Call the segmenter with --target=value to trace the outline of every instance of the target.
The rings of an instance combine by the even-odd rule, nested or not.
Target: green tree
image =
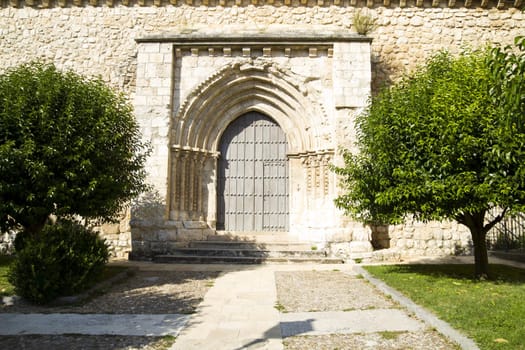
[[[488,50],[463,53],[457,58],[443,51],[430,58],[426,64],[394,86],[384,89],[372,98],[366,112],[357,118],[359,152],[343,151],[345,166],[334,168],[341,177],[345,192],[336,199],[336,205],[360,221],[375,223],[401,223],[409,214],[422,221],[450,219],[466,226],[471,232],[474,248],[476,277],[488,277],[488,263],[486,234],[507,212],[522,210],[525,200],[525,133],[517,129],[510,129],[502,115],[502,107],[489,95],[495,84],[492,73],[487,63],[492,54]],[[493,208],[501,208],[501,214],[490,220],[485,214]]]
[[[525,36],[517,36],[514,41],[515,47],[511,46],[507,46],[504,48],[496,47],[491,50],[487,61],[491,71],[494,83],[490,91],[492,97],[495,103],[501,108],[502,114],[507,122],[507,127],[511,128],[512,133],[514,128],[523,131],[525,118]]]
[[[53,65],[33,63],[10,69],[0,75],[0,224],[2,231],[18,226],[33,235],[40,231],[51,213],[59,217],[77,215],[91,219],[112,220],[127,202],[145,189],[144,181],[145,175],[144,165],[148,152],[140,137],[139,129],[130,106],[123,96],[115,93],[99,79],[89,79],[71,71],[65,72],[58,71]]]

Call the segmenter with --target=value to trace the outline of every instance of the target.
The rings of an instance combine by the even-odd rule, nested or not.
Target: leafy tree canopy
[[[476,259],[476,275],[487,275],[488,263],[485,240],[486,233],[509,210],[522,211],[525,204],[525,131],[517,127],[518,122],[509,123],[506,114],[516,119],[515,108],[511,107],[494,92],[495,86],[507,91],[508,87],[498,82],[488,63],[495,60],[504,61],[494,65],[501,67],[500,76],[506,76],[509,65],[505,65],[509,52],[484,50],[463,53],[457,58],[443,51],[431,57],[425,65],[395,85],[384,89],[372,99],[366,112],[357,118],[359,154],[344,151],[345,166],[334,169],[341,177],[346,192],[336,199],[336,205],[360,221],[380,223],[401,223],[409,214],[422,221],[452,219],[469,227],[473,237]],[[503,208],[503,214],[487,223],[485,213],[493,207]],[[514,93],[509,93],[509,101],[514,99]],[[523,97],[523,89],[516,91]]]
[[[88,218],[111,220],[129,200],[144,190],[145,171],[143,167],[148,152],[140,137],[139,129],[130,106],[123,96],[115,93],[99,79],[89,79],[70,71],[61,73],[52,65],[33,63],[10,69],[0,76],[0,224],[2,231],[19,225],[30,232],[38,232],[50,214],[59,216],[78,215]]]

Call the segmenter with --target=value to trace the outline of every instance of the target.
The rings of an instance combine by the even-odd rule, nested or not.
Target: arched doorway
[[[287,152],[288,146],[285,134],[279,125],[272,119],[260,113],[254,112],[249,112],[234,120],[227,128],[223,134],[219,145],[220,155],[218,169],[217,214],[217,229],[229,231],[288,231],[289,225],[289,194],[288,165]]]

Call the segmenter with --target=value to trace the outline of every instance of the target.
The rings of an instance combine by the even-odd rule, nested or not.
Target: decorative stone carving
[[[323,150],[319,151],[315,151],[288,155],[292,158],[300,159],[306,174],[305,176],[307,180],[307,191],[314,196],[322,196],[320,197],[328,196],[329,192],[329,183],[330,167],[334,154],[334,150]]]
[[[170,185],[170,220],[181,221],[197,221],[202,222],[206,216],[203,210],[203,204],[204,168],[206,161],[210,160],[215,161],[218,153],[209,152],[197,149],[185,148],[174,146],[171,151],[171,178]]]
[[[234,57],[231,63],[224,66],[196,86],[183,101],[175,118],[173,134],[173,144],[177,147],[187,147],[208,150],[215,150],[217,135],[213,134],[219,130],[210,126],[219,123],[228,124],[232,120],[218,120],[218,116],[214,111],[224,108],[231,96],[237,96],[247,94],[247,90],[251,90],[250,95],[263,96],[265,101],[271,100],[274,106],[283,110],[283,116],[292,105],[297,119],[290,118],[287,123],[280,120],[278,116],[272,116],[284,127],[286,134],[294,134],[295,143],[291,142],[291,152],[305,151],[331,140],[318,140],[327,137],[319,128],[319,120],[326,120],[327,116],[324,107],[317,102],[322,99],[317,91],[304,89],[305,80],[301,79],[288,68],[283,67],[272,61],[262,58],[246,58]],[[209,93],[215,95],[213,100],[206,99]],[[218,96],[217,91],[224,91]],[[309,133],[302,132],[305,128]]]

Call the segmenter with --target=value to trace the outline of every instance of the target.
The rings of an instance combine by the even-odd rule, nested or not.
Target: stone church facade
[[[145,140],[150,142],[153,149],[146,168],[154,191],[137,201],[119,225],[105,225],[100,228],[119,256],[149,257],[217,233],[271,232],[324,247],[332,254],[352,258],[375,256],[380,259],[450,254],[469,248],[469,233],[454,223],[409,223],[397,226],[369,228],[351,221],[335,208],[333,201],[340,190],[329,165],[340,164],[339,149],[352,147],[355,140],[354,117],[366,107],[368,97],[381,86],[420,64],[431,54],[441,49],[457,52],[466,47],[477,47],[489,43],[510,43],[515,36],[524,34],[525,16],[520,10],[521,0],[510,1],[368,0],[152,0],[88,0],[4,0],[0,5],[0,60],[3,68],[39,58],[87,75],[98,75],[130,97]],[[356,34],[352,24],[353,14],[364,7],[377,19],[377,27],[365,36]],[[384,247],[382,255],[371,251]]]

